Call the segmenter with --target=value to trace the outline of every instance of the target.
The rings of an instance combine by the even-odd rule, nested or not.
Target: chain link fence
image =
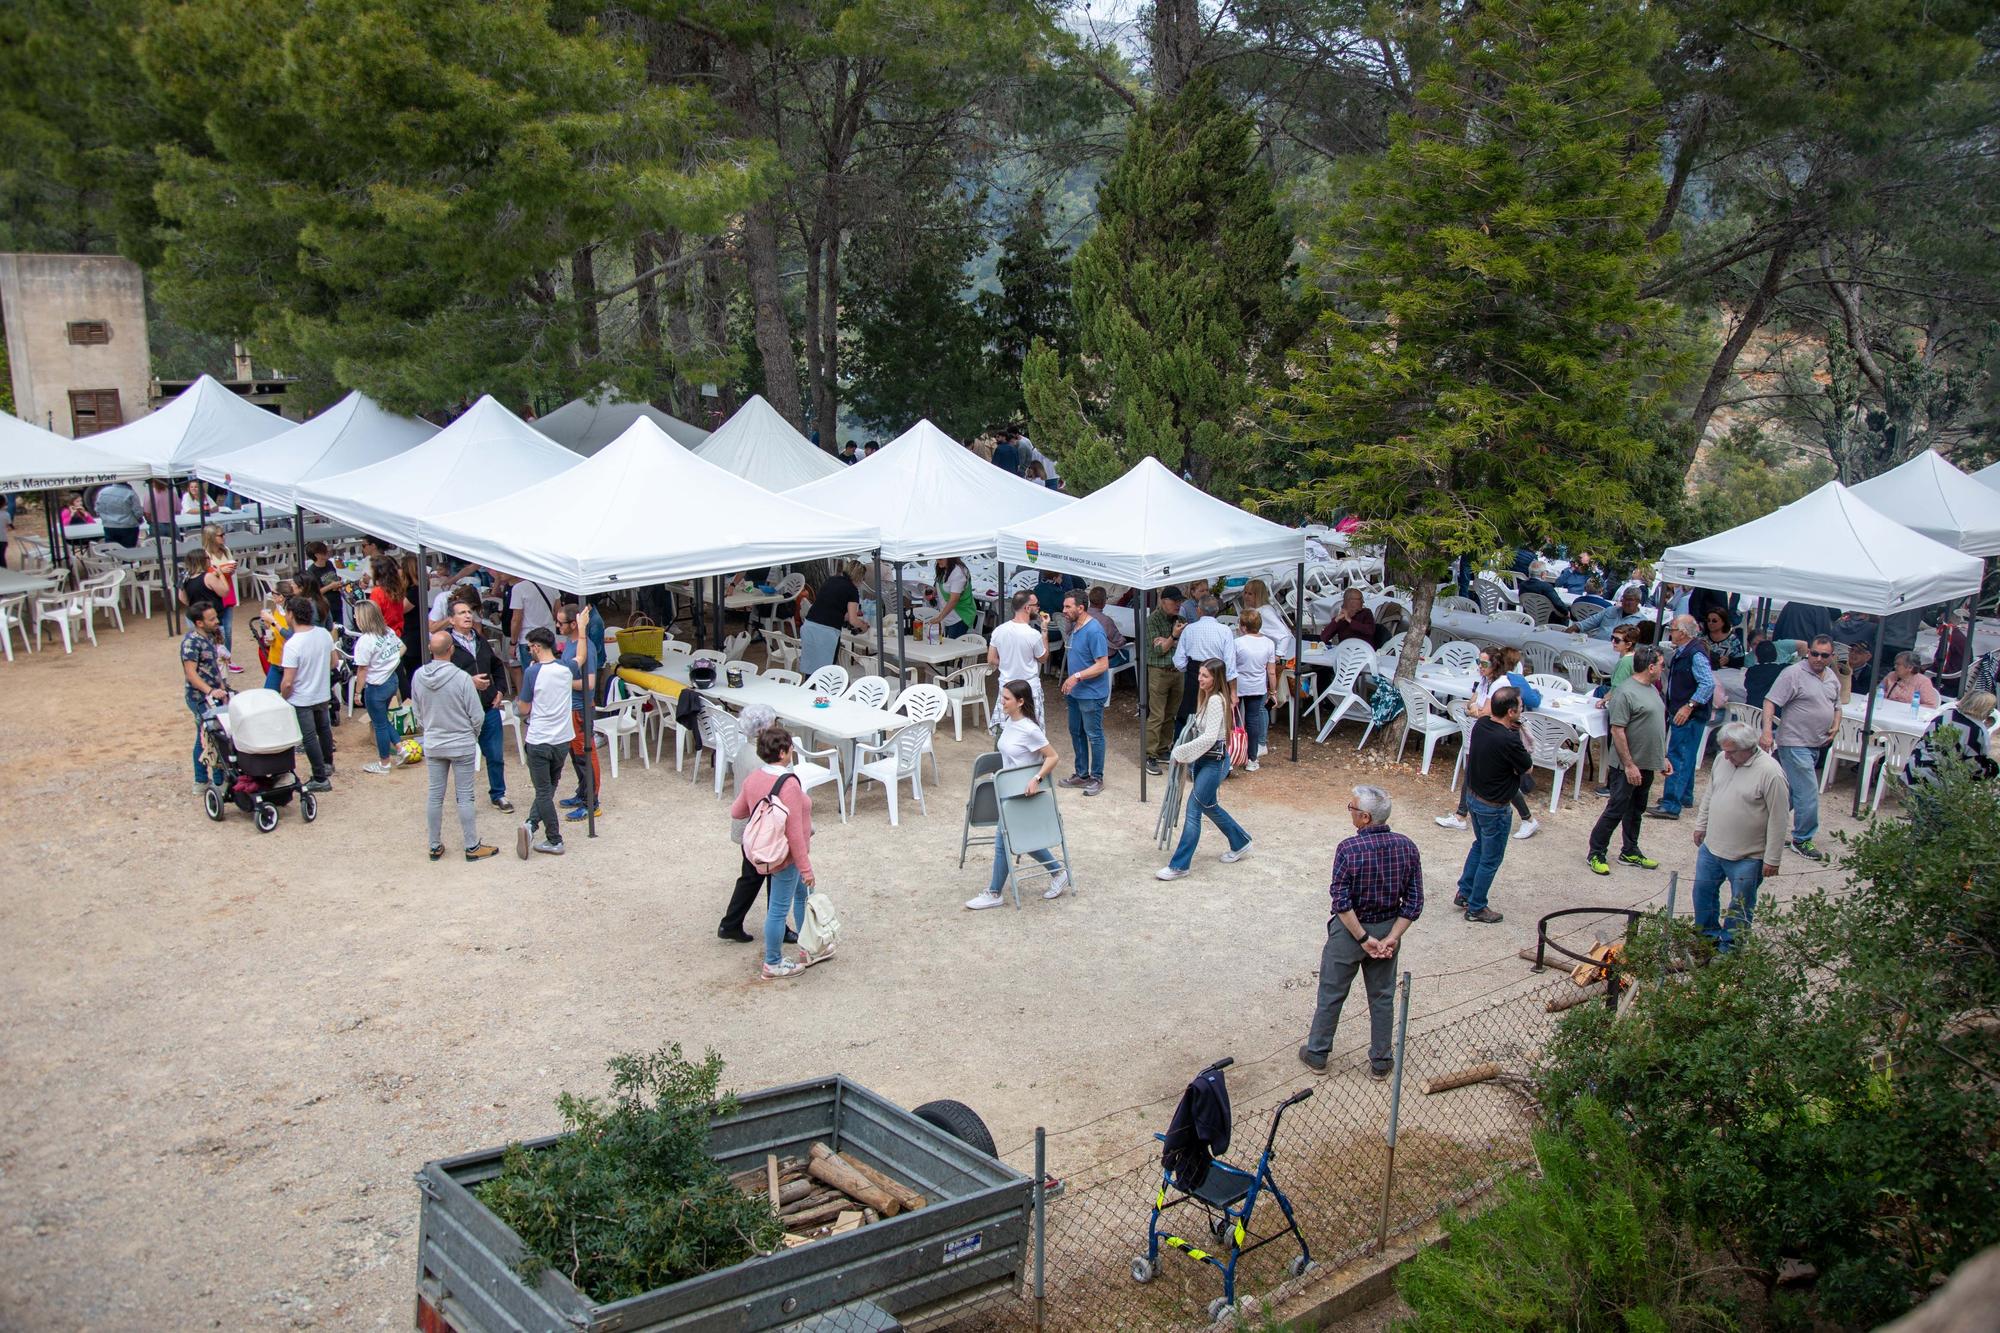
[[[1582,986],[1552,950],[1548,971],[1508,994],[1481,997],[1409,1024],[1411,980],[1406,973],[1397,991],[1397,1059],[1390,1078],[1379,1082],[1369,1076],[1366,1036],[1331,1057],[1324,1077],[1302,1069],[1289,1049],[1228,1070],[1234,1123],[1228,1163],[1254,1173],[1267,1140],[1271,1143],[1270,1177],[1289,1202],[1313,1266],[1298,1272],[1301,1244],[1285,1231],[1285,1213],[1269,1191],[1257,1199],[1234,1271],[1240,1324],[1256,1326],[1246,1312],[1290,1300],[1337,1270],[1474,1201],[1533,1159],[1530,1137],[1537,1121],[1531,1081],[1535,1059],[1563,1011],[1581,1002],[1602,1002],[1602,985]],[[1188,1201],[1160,1213],[1161,1239],[1145,1282],[1135,1279],[1134,1260],[1147,1258],[1149,1225],[1163,1186],[1159,1142],[1150,1138],[1068,1175],[1061,1192],[1039,1202],[1040,1223],[1031,1218],[1021,1282],[915,1316],[902,1326],[1007,1333],[1017,1330],[1193,1330],[1208,1326],[1224,1289],[1223,1273],[1188,1251],[1228,1261],[1232,1246],[1209,1226],[1215,1212]],[[841,1311],[804,1326],[827,1333],[857,1333],[889,1327],[867,1311]],[[1353,994],[1346,1011],[1346,1036],[1368,1029],[1365,999]],[[1033,1161],[1009,1154],[1026,1174],[1044,1175],[1040,1134]],[[1179,1094],[1155,1104],[1162,1132]]]

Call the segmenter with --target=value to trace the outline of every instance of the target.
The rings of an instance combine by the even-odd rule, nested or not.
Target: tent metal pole
[[[1872,732],[1872,720],[1877,693],[1876,680],[1882,672],[1881,659],[1887,617],[1886,613],[1878,617],[1872,660],[1874,665],[1864,710],[1863,730],[1858,753],[1864,758],[1857,766],[1856,789],[1852,813],[1858,818],[1863,802],[1866,768],[1865,757],[1868,753]],[[1830,753],[1826,762],[1833,762]]]
[[[1299,755],[1297,719],[1299,687],[1299,668],[1302,656],[1301,647],[1305,631],[1304,608],[1304,580],[1305,564],[1302,560],[1297,566],[1296,575],[1293,632],[1294,641],[1293,682],[1288,699],[1290,718],[1291,744],[1291,761],[1297,763]]]
[[[179,528],[177,511],[178,505],[173,500],[173,495],[178,491],[179,480],[177,476],[169,479],[169,512],[165,522],[171,536],[169,546],[175,560],[179,560],[178,541]],[[172,618],[171,633],[177,637],[181,632],[181,610],[177,595],[171,590],[168,597]]]
[[[52,570],[65,567],[57,522],[56,508],[53,502],[54,491],[44,489],[40,494],[45,520],[45,530],[47,539],[50,564]]]
[[[1151,590],[1140,589],[1138,612],[1135,622],[1134,648],[1137,653],[1137,670],[1135,674],[1139,705],[1140,764],[1139,769],[1139,800],[1143,805],[1147,800],[1147,767],[1148,677],[1150,669],[1147,660],[1150,642],[1147,638],[1148,600]]]
[[[176,592],[168,577],[161,524],[156,511],[149,516],[156,550],[156,564],[159,575],[163,597],[164,609],[168,614],[162,617],[167,621],[170,638],[175,635],[175,613],[178,609]],[[149,483],[147,492],[149,507],[151,506],[151,488]]]
[[[586,671],[582,692],[582,734],[585,746],[585,773],[589,776],[591,784],[590,796],[586,808],[586,830],[588,839],[596,839],[595,810],[601,799],[596,769],[595,696],[598,683],[588,678],[589,651],[588,624],[593,607],[589,598],[579,593],[581,608],[576,627],[578,645]],[[600,660],[599,673],[605,669]]]
[[[1958,694],[1962,697],[1967,691],[1967,686],[1970,682],[1973,666],[1977,659],[1976,646],[1981,596],[1991,561],[1990,557],[1981,561],[1981,581],[1970,599],[1968,624],[1966,628],[1967,647],[1959,678]]]
[[[293,530],[296,562],[302,570],[306,564],[304,522],[303,511],[295,508],[293,516]],[[419,543],[420,565],[422,548]]]
[[[726,634],[723,581],[721,575],[711,577],[711,592],[714,609],[712,646],[719,650],[723,648]]]
[[[898,651],[897,674],[899,690],[907,687],[906,671],[907,653],[905,628],[902,562],[898,561],[894,567],[894,585],[896,590]]]
[[[874,587],[877,594],[876,599],[877,615],[875,619],[877,658],[879,664],[885,657],[885,629],[884,620],[886,613],[885,601],[881,594],[883,585],[883,575],[880,547],[873,552]]]
[[[698,577],[690,580],[693,608],[693,626],[694,642],[699,645],[707,636],[705,630],[703,581]]]

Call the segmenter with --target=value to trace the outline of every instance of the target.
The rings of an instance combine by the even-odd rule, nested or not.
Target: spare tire
[[[942,1099],[929,1102],[914,1108],[914,1115],[989,1157],[998,1157],[996,1144],[984,1122],[971,1108],[955,1100]]]

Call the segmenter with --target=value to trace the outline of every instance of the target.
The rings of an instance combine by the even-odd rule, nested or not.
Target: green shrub
[[[767,1199],[736,1190],[707,1152],[709,1119],[735,1111],[734,1097],[718,1093],[723,1063],[712,1050],[698,1066],[685,1060],[677,1044],[649,1055],[623,1054],[607,1062],[613,1081],[609,1101],[563,1093],[557,1103],[568,1131],[559,1141],[532,1152],[517,1143],[507,1149],[502,1174],[475,1190],[481,1201],[521,1237],[531,1253],[522,1275],[532,1281],[544,1267],[555,1267],[596,1302],[613,1302],[730,1265],[777,1245],[782,1231]]]
[[[1397,1326],[1408,1333],[1454,1333],[1485,1329],[1668,1333],[1736,1327],[1729,1311],[1706,1292],[1693,1245],[1666,1215],[1663,1190],[1637,1157],[1623,1129],[1601,1108],[1585,1099],[1574,1104],[1563,1131],[1544,1131],[1535,1136],[1539,1174],[1513,1176],[1503,1185],[1501,1202],[1467,1221],[1446,1217],[1450,1247],[1429,1247],[1402,1270],[1398,1287],[1415,1314]]]

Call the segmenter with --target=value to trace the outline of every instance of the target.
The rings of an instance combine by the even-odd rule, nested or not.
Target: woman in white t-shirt
[[[1276,690],[1276,645],[1261,632],[1262,612],[1253,607],[1243,610],[1238,621],[1239,634],[1234,642],[1237,673],[1237,700],[1242,710],[1248,745],[1246,771],[1257,771],[1268,729],[1268,702]]]
[[[390,632],[382,612],[373,601],[357,601],[352,615],[359,634],[351,653],[356,687],[360,691],[372,728],[379,759],[362,770],[372,774],[387,773],[397,766],[399,739],[387,714],[398,685],[398,667],[406,647],[400,637]]]
[[[1032,762],[1039,763],[1039,772],[1027,784],[1024,795],[1036,796],[1057,764],[1057,753],[1037,720],[1033,695],[1025,681],[1013,680],[1002,686],[999,696],[1003,716],[997,744],[1005,769],[1022,767]],[[1011,861],[1003,831],[996,826],[992,877],[986,892],[965,902],[967,908],[977,910],[1001,906]],[[1029,854],[1053,875],[1043,896],[1049,900],[1060,896],[1069,885],[1069,876],[1053,854],[1041,849]]]
[[[1263,579],[1252,579],[1245,585],[1242,602],[1243,607],[1259,610],[1261,618],[1261,633],[1273,642],[1277,660],[1281,662],[1289,661],[1294,655],[1295,637],[1279,606],[1273,600],[1268,586]]]

